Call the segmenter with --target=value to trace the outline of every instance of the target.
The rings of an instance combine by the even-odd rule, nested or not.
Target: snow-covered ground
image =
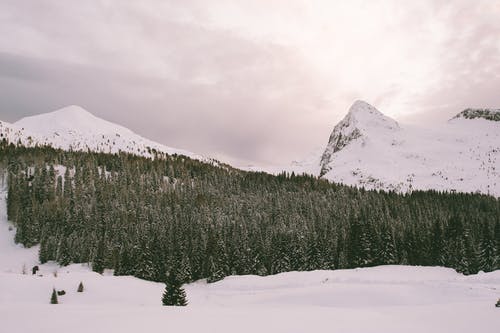
[[[500,271],[465,277],[451,269],[435,267],[385,266],[363,269],[330,271],[294,272],[265,277],[250,276],[230,277],[211,285],[201,281],[185,286],[190,304],[186,308],[160,306],[164,284],[145,281],[131,277],[116,277],[109,274],[100,275],[89,270],[86,265],[75,264],[62,268],[53,263],[41,265],[38,275],[31,275],[31,268],[37,261],[37,248],[25,249],[14,244],[13,239],[15,231],[6,220],[5,191],[0,191],[0,332],[12,333],[19,332],[107,332],[288,332],[427,332],[498,332],[500,325],[500,309],[493,306],[500,295]],[[49,305],[52,288],[66,291],[66,295],[60,296],[58,305]],[[76,292],[79,282],[84,283],[85,291],[81,294]]]

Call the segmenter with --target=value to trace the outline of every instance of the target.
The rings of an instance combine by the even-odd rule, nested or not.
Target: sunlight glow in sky
[[[128,127],[140,134],[165,144],[239,163],[284,163],[307,154],[312,149],[325,144],[334,125],[343,117],[354,100],[362,98],[395,119],[418,122],[443,121],[467,107],[500,107],[500,0],[353,1],[303,0],[248,1],[238,0],[129,1],[115,0],[64,1],[52,0],[5,0],[0,3],[0,120],[13,121],[27,115],[46,112],[71,104],[78,104],[96,115]]]

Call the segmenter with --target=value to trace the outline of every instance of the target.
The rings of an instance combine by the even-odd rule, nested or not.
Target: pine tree
[[[95,256],[92,265],[92,270],[98,273],[102,274],[105,268],[104,263],[104,251],[105,253],[104,246],[104,236],[102,236],[99,241],[97,247],[96,255]]]
[[[181,260],[179,272],[178,277],[180,281],[185,283],[187,282],[191,282],[192,280],[192,274],[190,265],[188,259],[184,256]]]
[[[50,304],[58,304],[58,298],[57,293],[55,289],[55,287],[52,292],[51,298],[50,300]]]
[[[479,260],[479,269],[483,271],[488,272],[494,270],[497,264],[496,260],[497,260],[496,254],[495,243],[493,236],[491,232],[487,223],[483,223],[482,232],[480,245]]]
[[[67,237],[63,237],[60,243],[59,249],[57,257],[57,261],[63,266],[68,266],[71,262],[71,256]]]
[[[496,251],[496,267],[493,269],[500,269],[500,219],[497,219],[496,222],[494,229],[494,235]]]
[[[162,297],[162,304],[165,306],[185,306],[188,304],[185,291],[182,287],[181,283],[178,279],[174,269],[167,275],[166,287]]]
[[[209,260],[209,273],[207,278],[207,282],[209,283],[213,283],[222,280],[225,276],[220,266],[216,264],[219,262],[215,260],[214,260],[212,256],[210,256],[208,262]]]
[[[386,265],[397,264],[396,255],[396,251],[395,247],[394,240],[391,230],[387,227],[386,227],[382,235],[382,242],[380,250],[378,254],[378,260],[380,264]]]
[[[431,253],[430,253],[432,260],[430,265],[442,265],[444,261],[443,256],[443,246],[444,248],[443,239],[443,232],[440,223],[436,220],[432,226],[431,245]]]
[[[77,291],[78,292],[80,293],[84,291],[84,287],[82,282],[80,282],[78,286]]]

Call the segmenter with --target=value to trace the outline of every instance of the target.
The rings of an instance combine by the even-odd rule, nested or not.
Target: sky
[[[354,100],[365,100],[396,120],[424,124],[443,122],[467,107],[500,107],[500,0],[341,1],[327,0],[143,0],[139,1],[117,0],[1,0],[0,9],[0,120],[13,122],[25,116],[48,112],[70,105],[80,105],[97,116],[127,127],[141,135],[169,146],[188,150],[238,165],[261,165],[284,164],[301,158],[311,151],[325,146],[335,124],[344,117]]]

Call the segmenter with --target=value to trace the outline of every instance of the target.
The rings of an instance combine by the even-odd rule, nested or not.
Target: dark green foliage
[[[54,260],[64,264],[75,262],[90,262],[95,271],[102,272],[105,268],[114,269],[116,275],[130,275],[164,283],[166,273],[176,267],[177,279],[184,283],[204,278],[211,282],[236,274],[266,275],[295,270],[334,269],[388,264],[437,265],[451,267],[467,274],[481,270],[490,271],[500,268],[500,202],[496,198],[476,194],[425,192],[415,191],[407,195],[362,190],[330,183],[313,177],[282,174],[277,176],[240,171],[227,166],[215,166],[180,156],[161,156],[154,160],[125,154],[115,155],[91,153],[65,152],[44,147],[28,149],[20,147],[0,146],[0,169],[8,170],[8,216],[17,226],[16,241],[28,246],[40,243],[40,262]]]
[[[105,252],[104,245],[104,238],[102,237],[99,241],[97,245],[97,250],[92,262],[92,270],[98,273],[102,274],[105,268],[104,257],[104,250]]]
[[[82,282],[80,282],[78,286],[77,291],[78,292],[80,293],[84,291],[84,287]]]
[[[457,118],[462,117],[468,119],[483,118],[492,121],[500,121],[500,110],[482,109],[466,109],[460,113],[454,118]]]
[[[497,266],[497,262],[499,259],[497,255],[497,251],[494,236],[489,227],[488,224],[484,224],[482,228],[481,237],[480,241],[479,246],[480,251],[479,269],[483,271],[490,271],[494,270]]]
[[[55,289],[54,288],[51,295],[50,304],[58,304],[58,297],[57,293]]]
[[[162,304],[165,306],[185,306],[188,304],[187,302],[185,290],[182,287],[182,282],[178,278],[176,270],[172,270],[167,276],[166,287],[162,297]]]
[[[380,247],[377,257],[377,261],[386,264],[394,264],[398,263],[396,255],[396,248],[393,234],[389,227],[384,227],[381,232]]]

